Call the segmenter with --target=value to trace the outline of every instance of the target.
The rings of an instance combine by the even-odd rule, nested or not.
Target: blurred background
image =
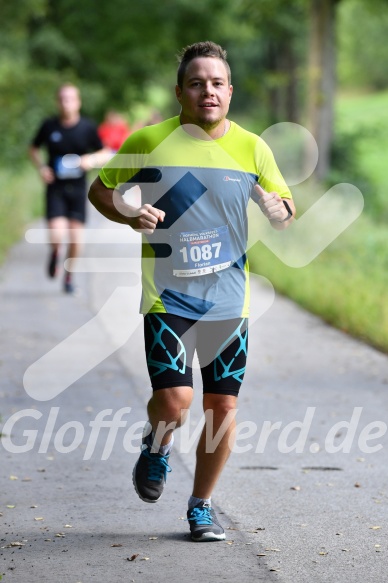
[[[274,123],[295,122],[309,129],[317,140],[319,160],[313,177],[292,189],[300,215],[332,185],[343,181],[356,185],[363,193],[365,204],[363,216],[305,269],[288,268],[259,242],[251,252],[252,269],[267,277],[281,293],[285,293],[332,324],[388,352],[388,308],[386,303],[388,276],[388,200],[385,181],[388,141],[388,0],[173,0],[111,1],[73,0],[0,0],[0,260],[4,261],[10,245],[22,236],[26,224],[43,212],[43,188],[27,157],[28,144],[43,118],[56,111],[54,93],[62,82],[73,82],[81,88],[84,114],[101,123],[107,111],[114,110],[122,115],[132,129],[178,113],[174,91],[178,53],[182,47],[199,40],[213,40],[226,48],[231,66],[234,91],[229,117],[259,135]]]

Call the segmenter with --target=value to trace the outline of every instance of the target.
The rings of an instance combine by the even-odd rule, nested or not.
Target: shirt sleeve
[[[292,195],[278,167],[271,149],[264,141],[263,139],[259,137],[257,142],[255,155],[257,167],[258,182],[263,189],[268,192],[276,192],[283,198],[292,198]]]
[[[142,168],[145,167],[148,151],[141,142],[141,135],[141,130],[129,136],[129,137],[109,162],[100,170],[99,175],[101,180],[107,188],[114,189],[127,182]]]
[[[37,147],[38,148],[45,144],[47,140],[47,121],[46,121],[41,124],[41,125],[31,142],[31,146]]]

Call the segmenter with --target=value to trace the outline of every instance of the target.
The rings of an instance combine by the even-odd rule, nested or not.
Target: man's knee
[[[154,392],[149,404],[150,408],[154,411],[159,413],[161,418],[169,419],[183,422],[187,415],[187,411],[191,404],[193,393],[192,387],[174,387],[170,388],[160,389]]]
[[[237,402],[237,397],[230,395],[217,394],[209,393],[205,393],[203,400],[204,411],[211,410],[215,415],[223,417],[232,414],[230,413],[236,410]]]

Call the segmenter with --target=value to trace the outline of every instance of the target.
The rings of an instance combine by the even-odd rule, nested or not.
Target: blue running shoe
[[[218,521],[215,511],[207,503],[203,503],[192,508],[187,511],[187,519],[190,524],[191,537],[194,542],[205,542],[216,541],[225,539],[225,534],[224,530]]]
[[[134,468],[132,477],[135,490],[142,501],[150,503],[156,503],[161,497],[167,477],[167,473],[172,471],[168,463],[169,455],[164,456],[158,453],[151,453],[150,448],[147,444],[143,437],[142,452]]]

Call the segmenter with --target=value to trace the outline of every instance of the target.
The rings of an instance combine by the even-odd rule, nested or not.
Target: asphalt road
[[[195,458],[195,441],[201,426],[201,388],[197,370],[194,402],[185,428],[178,431],[165,493],[158,504],[143,504],[135,493],[131,481],[132,468],[138,456],[139,435],[150,391],[142,348],[141,317],[137,314],[139,301],[138,260],[138,236],[125,228],[108,223],[92,211],[84,260],[80,264],[81,273],[76,274],[79,292],[75,298],[62,293],[60,280],[49,281],[44,272],[47,250],[42,244],[23,241],[14,247],[1,271],[1,376],[0,573],[4,582],[31,583],[147,582],[195,583],[199,581],[313,583],[384,583],[388,576],[387,505],[388,499],[387,422],[388,357],[334,329],[273,292],[271,285],[254,276],[252,284],[250,339],[248,369],[239,401],[237,443],[212,498],[227,533],[227,541],[203,544],[191,542],[185,516]],[[36,223],[26,238],[40,240],[42,224]],[[96,238],[97,229],[104,229],[104,242]]]

